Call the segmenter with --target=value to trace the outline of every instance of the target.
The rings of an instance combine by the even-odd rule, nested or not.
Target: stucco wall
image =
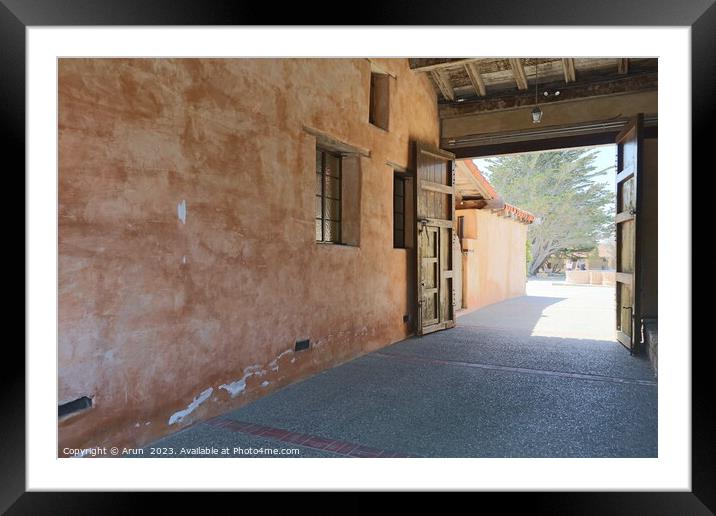
[[[474,309],[525,294],[526,280],[526,248],[527,226],[515,220],[496,215],[487,210],[457,210],[456,215],[465,217],[464,227],[462,273],[463,283],[463,308]]]
[[[137,59],[60,59],[59,64],[59,403],[91,395],[95,407],[60,422],[59,446],[138,445],[248,401],[322,369],[404,338],[410,331],[402,316],[408,311],[406,250],[392,249],[392,172],[385,161],[407,165],[410,138],[437,145],[439,136],[435,93],[426,76],[410,73],[405,59],[379,60],[380,68],[392,74],[389,133],[368,124],[370,63],[367,59]],[[303,130],[304,124],[348,143],[371,150],[370,158],[360,157],[361,189],[360,247],[316,245],[314,228],[315,138]],[[311,350],[293,353],[295,340],[311,338]]]

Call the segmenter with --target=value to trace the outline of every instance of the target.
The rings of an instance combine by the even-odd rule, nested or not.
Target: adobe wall
[[[407,165],[410,138],[437,146],[439,135],[435,93],[426,75],[410,73],[406,59],[376,59],[382,69],[392,74],[389,133],[368,124],[371,62],[365,59],[59,59],[59,403],[91,395],[94,407],[60,422],[58,447],[141,445],[191,423],[221,413],[316,372],[406,337],[408,251],[392,248],[392,172],[385,161]],[[361,179],[360,247],[316,244],[314,231],[315,137],[304,131],[304,124],[372,153],[360,159]],[[311,350],[293,353],[297,339],[311,339]]]
[[[527,225],[514,220],[496,215],[487,210],[457,210],[456,216],[464,216],[463,260],[462,265],[463,291],[463,308],[474,309],[525,294],[526,284],[526,251]]]

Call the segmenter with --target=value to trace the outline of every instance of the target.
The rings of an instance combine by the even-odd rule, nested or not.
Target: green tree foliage
[[[529,257],[528,274],[535,274],[549,256],[559,252],[574,249],[590,249],[595,247],[599,241],[613,234],[614,200],[612,192],[602,183],[594,180],[610,168],[598,170],[594,163],[597,157],[597,150],[579,148],[554,151],[503,156],[489,160],[489,180],[506,201],[530,212],[536,216],[528,231]]]

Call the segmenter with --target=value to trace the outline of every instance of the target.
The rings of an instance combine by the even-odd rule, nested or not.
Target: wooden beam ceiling
[[[574,58],[562,58],[562,64],[564,73],[565,81],[566,83],[575,82],[576,80],[576,74]]]
[[[560,95],[540,98],[540,103],[545,104],[583,99],[590,97],[594,97],[642,91],[656,90],[658,84],[657,73],[643,73],[619,77],[613,75],[613,79],[587,83],[571,83],[566,86],[562,82],[542,85],[546,90],[553,89],[560,89]],[[493,111],[518,108],[534,104],[534,92],[524,91],[504,93],[467,101],[457,104],[440,104],[439,109],[441,118],[450,118],[476,114]]]
[[[618,62],[618,73],[621,74],[627,74],[629,69],[629,59],[627,58],[621,58],[617,60]]]
[[[521,59],[515,58],[510,58],[509,60],[513,73],[514,77],[518,90],[526,90],[528,86],[527,80],[523,64]]]
[[[469,78],[476,93],[480,96],[486,96],[486,89],[485,84],[482,78],[476,63],[466,63],[464,66]]]
[[[433,80],[440,90],[443,96],[447,99],[451,101],[455,101],[455,93],[448,76],[441,69],[437,69],[430,72]]]

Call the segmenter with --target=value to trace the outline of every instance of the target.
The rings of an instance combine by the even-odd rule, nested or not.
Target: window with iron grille
[[[316,154],[316,184],[315,207],[315,219],[316,241],[330,243],[341,243],[341,156],[317,147]]]
[[[394,173],[393,190],[393,244],[394,248],[406,248],[406,240],[405,236],[406,232],[406,202],[406,179],[402,174]]]

